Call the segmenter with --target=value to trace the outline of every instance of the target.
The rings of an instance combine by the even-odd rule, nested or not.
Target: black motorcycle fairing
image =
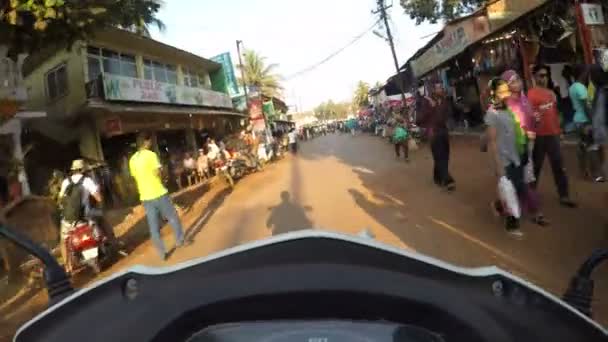
[[[461,269],[435,260],[381,245],[373,241],[318,231],[305,231],[293,233],[229,250],[212,257],[165,269],[134,268],[75,294],[38,316],[19,331],[15,341],[174,341],[185,340],[196,332],[216,324],[276,320],[322,320],[335,319],[371,322],[386,321],[418,327],[441,334],[448,341],[606,341],[608,336],[605,330],[551,295],[495,268]],[[136,285],[126,290],[127,283]]]

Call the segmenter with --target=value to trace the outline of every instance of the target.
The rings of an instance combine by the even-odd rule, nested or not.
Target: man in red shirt
[[[535,86],[528,91],[528,98],[534,114],[535,120],[534,124],[536,136],[533,153],[533,157],[534,171],[536,179],[534,186],[538,184],[545,156],[548,155],[561,205],[567,207],[576,207],[576,204],[570,199],[568,181],[563,164],[560,142],[561,128],[556,96],[552,89],[548,89],[550,73],[550,69],[545,65],[538,65],[534,67],[533,72],[535,79]]]

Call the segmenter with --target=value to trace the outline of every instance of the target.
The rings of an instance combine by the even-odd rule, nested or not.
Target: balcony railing
[[[226,94],[207,89],[190,87],[135,78],[108,74],[101,75],[97,80],[90,81],[85,85],[87,98],[99,98],[109,101],[123,101],[149,103],[155,103],[214,107],[227,108],[232,108],[232,102],[229,96]]]

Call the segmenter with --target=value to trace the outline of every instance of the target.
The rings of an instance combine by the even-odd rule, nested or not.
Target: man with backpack
[[[83,159],[77,159],[72,162],[69,176],[62,181],[59,197],[62,216],[61,220],[60,247],[61,254],[65,262],[67,255],[67,247],[64,242],[70,229],[79,221],[90,219],[95,221],[101,230],[104,232],[111,242],[115,242],[115,237],[112,228],[103,219],[102,212],[91,203],[91,196],[99,204],[103,203],[99,185],[90,177],[85,176],[86,164]]]

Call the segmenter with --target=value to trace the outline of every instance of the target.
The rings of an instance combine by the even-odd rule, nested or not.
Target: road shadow
[[[196,237],[202,230],[206,225],[216,211],[221,207],[225,200],[232,191],[229,187],[224,189],[212,198],[203,214],[194,222],[192,226],[187,229],[185,233],[185,239],[186,243],[193,243]]]
[[[270,214],[265,225],[272,231],[272,235],[277,235],[293,231],[312,228],[312,222],[305,213],[313,210],[307,206],[302,207],[292,201],[290,193],[284,190],[281,194],[281,201],[278,205],[268,208]]]
[[[353,137],[334,135],[321,140],[314,140],[302,146],[298,157],[303,160],[336,160],[348,167],[356,174],[362,187],[350,192],[354,202],[380,224],[386,227],[416,251],[464,266],[495,265],[517,274],[560,296],[572,275],[595,248],[605,248],[608,242],[607,213],[608,195],[605,185],[583,181],[579,178],[575,146],[562,146],[562,153],[570,183],[571,196],[579,203],[579,209],[567,209],[559,205],[549,161],[545,160],[539,190],[544,214],[551,223],[550,227],[542,228],[532,224],[527,216],[522,222],[523,240],[517,241],[505,233],[502,221],[492,215],[489,203],[496,197],[497,183],[489,153],[480,153],[479,136],[451,136],[450,171],[456,180],[456,191],[448,194],[432,184],[433,163],[428,144],[423,144],[417,151],[410,151],[410,164],[395,159],[393,146],[380,138],[367,135]],[[608,323],[608,272],[597,273],[596,307],[600,321]],[[500,255],[505,255],[524,266],[520,267]],[[557,268],[550,267],[556,263],[561,265]]]

